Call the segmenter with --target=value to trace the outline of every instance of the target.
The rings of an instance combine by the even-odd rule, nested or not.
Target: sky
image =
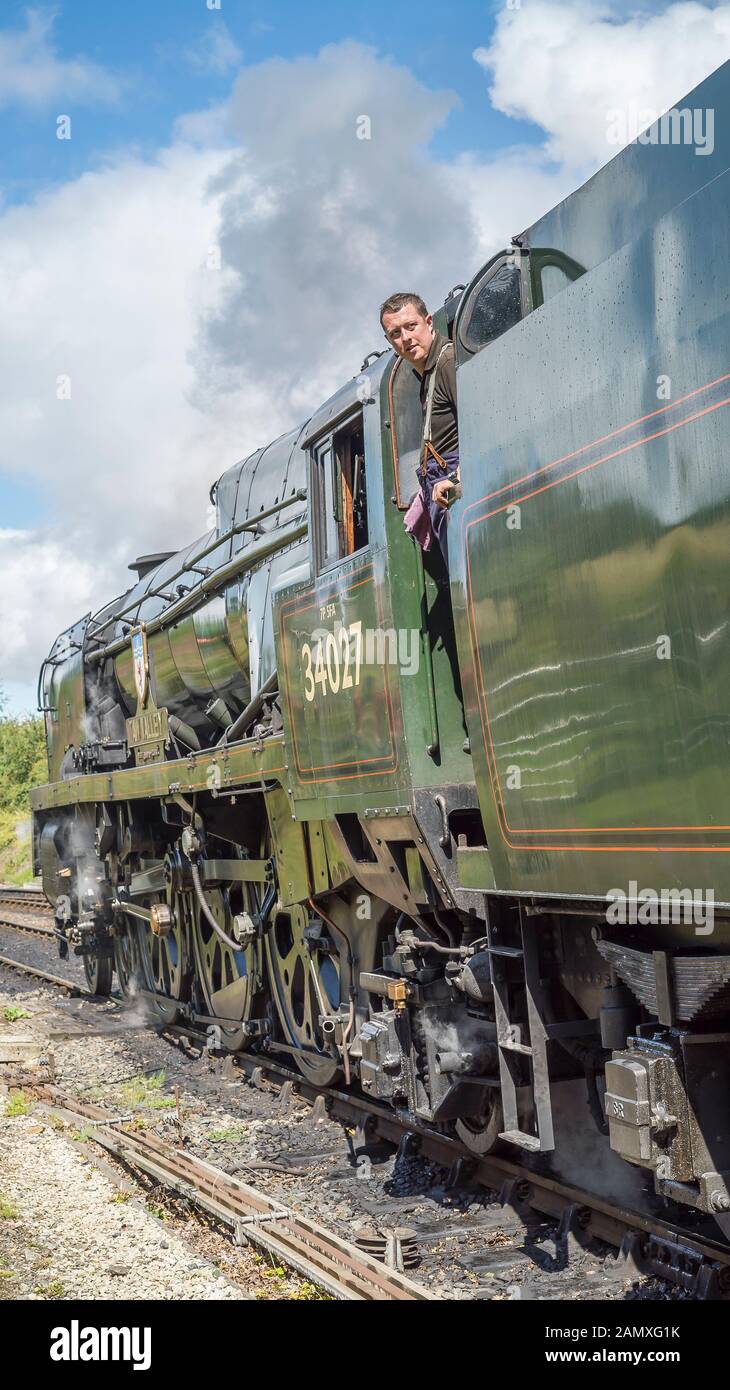
[[[7,713],[34,711],[37,669],[58,632],[129,587],[128,563],[147,550],[176,548],[199,537],[210,524],[209,488],[226,467],[307,417],[380,343],[377,306],[395,288],[414,288],[437,306],[449,290],[616,153],[607,136],[610,112],[638,107],[664,112],[730,55],[730,3],[593,3],[589,0],[448,0],[447,5],[413,0],[123,0],[69,0],[31,5],[1,0],[0,31],[0,683]]]

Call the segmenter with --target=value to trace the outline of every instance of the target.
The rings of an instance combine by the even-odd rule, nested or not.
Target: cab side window
[[[363,549],[368,543],[367,499],[362,414],[354,417],[315,444],[311,451],[311,463],[315,554],[318,573],[338,561]]]
[[[522,319],[522,280],[519,260],[511,256],[505,256],[487,268],[483,276],[471,290],[459,318],[457,361],[463,361],[478,352]]]

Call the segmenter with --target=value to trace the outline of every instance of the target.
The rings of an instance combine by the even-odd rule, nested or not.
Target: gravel
[[[5,1212],[8,1203],[15,1214],[0,1218],[0,1263],[3,1275],[1,1297],[15,1299],[49,1298],[97,1300],[148,1299],[242,1300],[245,1294],[207,1261],[191,1260],[190,1248],[178,1235],[163,1235],[160,1221],[133,1200],[123,1201],[116,1185],[94,1167],[84,1153],[84,1145],[32,1114],[8,1117],[0,1097],[0,1194]]]

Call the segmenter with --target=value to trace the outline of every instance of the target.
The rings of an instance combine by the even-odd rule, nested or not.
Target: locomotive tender
[[[417,382],[405,361],[377,354],[303,425],[226,471],[215,486],[216,528],[181,552],[141,557],[134,587],[57,638],[40,674],[51,782],[32,793],[35,867],[94,989],[143,993],[156,1017],[202,1022],[218,1047],[285,1056],[321,1087],[340,1079],[405,1116],[457,1134],[477,1154],[498,1147],[591,1189],[730,1232],[730,829],[724,782],[730,770],[730,725],[721,673],[730,669],[730,356],[730,63],[686,97],[683,108],[714,111],[714,147],[638,140],[481,269],[463,293],[452,292],[436,319],[456,344],[463,498],[450,511],[451,576],[403,532],[403,513],[414,493],[421,427]]]

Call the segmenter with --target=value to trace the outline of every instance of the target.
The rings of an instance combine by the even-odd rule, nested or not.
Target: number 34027
[[[304,694],[307,701],[313,701],[319,685],[322,696],[327,697],[352,688],[359,685],[362,653],[362,621],[357,621],[346,627],[340,624],[335,631],[319,637],[313,646],[308,643],[302,644],[301,653],[304,671]]]

